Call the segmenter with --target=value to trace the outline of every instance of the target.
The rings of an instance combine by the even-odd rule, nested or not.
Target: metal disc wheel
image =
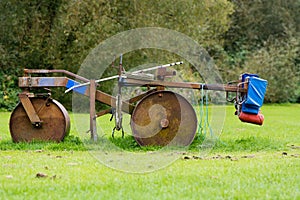
[[[10,131],[12,138],[14,142],[19,142],[42,141],[62,141],[69,131],[70,127],[70,119],[68,114],[66,110],[58,101],[41,97],[37,97],[33,98],[29,98],[34,108],[42,122],[41,127],[36,127],[32,125],[21,103],[19,103],[13,111],[11,115],[10,122]]]
[[[178,94],[168,91],[156,91],[146,96],[138,103],[131,116],[131,127],[133,135],[138,144],[142,146],[164,146],[168,145],[173,146],[188,146],[194,139],[197,127],[197,118],[194,110],[190,103],[185,98]]]

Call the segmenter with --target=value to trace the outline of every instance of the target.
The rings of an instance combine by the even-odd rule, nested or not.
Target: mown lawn
[[[65,142],[59,144],[51,143],[15,144],[10,141],[8,126],[9,113],[0,113],[0,163],[1,167],[0,176],[1,187],[0,192],[0,199],[147,199],[300,199],[300,133],[300,104],[292,105],[263,105],[263,111],[265,118],[264,126],[260,127],[241,123],[233,114],[233,107],[227,107],[226,119],[222,134],[213,149],[203,156],[202,151],[194,146],[184,153],[179,153],[179,159],[168,165],[150,173],[127,173],[107,167],[93,157],[92,153],[86,149],[76,136],[76,131],[73,127],[70,135]],[[128,150],[134,152],[145,151],[134,146],[131,138],[126,137],[121,145],[128,144]],[[145,156],[153,154],[154,150],[144,152]],[[128,160],[129,165],[136,161]],[[117,138],[117,141],[123,141]]]

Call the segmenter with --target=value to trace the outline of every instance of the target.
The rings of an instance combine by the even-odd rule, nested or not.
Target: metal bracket
[[[162,80],[162,81],[167,77],[171,77],[176,75],[176,71],[167,71],[167,68],[165,67],[161,68],[158,68],[157,71],[157,75],[156,75],[158,80]]]
[[[29,98],[27,94],[25,93],[21,93],[18,95],[21,103],[24,109],[32,124],[33,125],[38,128],[41,127],[42,122],[39,117]]]

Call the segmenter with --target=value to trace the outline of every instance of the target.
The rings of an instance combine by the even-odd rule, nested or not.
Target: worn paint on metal
[[[46,78],[42,77],[44,78],[40,78],[38,85],[40,86],[49,87],[50,86],[55,85],[55,78],[54,77],[50,78]]]
[[[70,129],[70,119],[68,114],[65,108],[58,102],[49,98],[39,97],[29,98],[34,108],[37,112],[41,121],[41,126],[37,127],[33,125],[29,119],[27,114],[24,109],[23,104],[19,103],[14,110],[11,115],[10,122],[10,131],[12,138],[14,142],[20,142],[41,141],[54,141],[61,142],[68,133]]]
[[[68,78],[64,77],[19,77],[19,87],[23,88],[26,87],[65,87],[66,83]]]
[[[22,105],[31,123],[32,124],[34,124],[39,125],[37,124],[42,122],[41,121],[37,113],[36,112],[35,108],[33,106],[31,101],[27,95],[28,94],[22,93],[21,93],[17,96],[19,96],[20,102]]]
[[[135,139],[140,146],[164,146],[168,145],[175,146],[188,146],[194,139],[197,127],[197,118],[194,109],[186,99],[180,95],[169,91],[156,91],[143,98],[138,104],[132,114],[130,125]]]
[[[88,87],[87,86],[83,86],[81,87],[75,88],[72,90],[80,94],[85,95],[87,91]],[[70,88],[76,85],[79,85],[80,83],[70,79],[68,79],[66,86],[66,88]]]

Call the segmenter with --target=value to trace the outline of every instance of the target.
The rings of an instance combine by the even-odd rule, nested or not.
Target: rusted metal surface
[[[153,87],[162,86],[172,88],[181,88],[198,89],[211,90],[220,91],[235,92],[239,91],[240,92],[246,92],[247,88],[238,87],[237,85],[216,84],[207,84],[188,82],[173,82],[154,80],[155,81],[141,80],[130,79],[126,78],[128,79],[124,79],[122,84],[125,86],[142,86]]]
[[[159,80],[163,80],[167,77],[171,77],[176,75],[176,71],[167,71],[167,68],[158,68],[156,74],[157,79]]]
[[[90,100],[90,124],[91,138],[93,141],[97,141],[97,133],[96,118],[95,103],[96,89],[96,85],[95,80],[90,80],[90,95],[89,93]]]
[[[33,125],[37,127],[41,126],[41,122],[42,122],[39,117],[29,98],[26,93],[21,93],[18,95],[21,103],[32,125]]]
[[[32,87],[33,88],[54,87],[65,87],[69,88],[79,83],[66,77],[19,77],[19,87],[24,88]],[[115,107],[116,103],[116,98],[110,95],[99,90],[97,90],[96,93],[96,100],[100,101],[100,102],[110,106]],[[89,88],[88,86],[85,86],[72,90],[83,95],[88,96],[90,95]],[[127,113],[132,113],[132,112],[134,108],[130,103],[123,101],[122,104],[122,110]]]
[[[28,142],[36,140],[39,141],[62,141],[64,137],[68,134],[70,127],[70,119],[68,114],[65,108],[58,102],[48,98],[36,97],[34,98],[30,98],[30,100],[39,117],[42,122],[40,127],[33,126],[22,104],[20,102],[14,110],[11,115],[10,122],[10,131],[12,138],[14,142]]]
[[[138,104],[132,114],[131,119],[131,128],[135,139],[141,146],[164,146],[168,145],[175,146],[187,146],[193,141],[197,127],[197,118],[194,109],[186,99],[180,95],[169,91],[156,91],[143,98]]]
[[[90,80],[65,70],[58,70],[24,69],[25,76],[19,78],[19,86],[24,92],[20,94],[21,103],[17,105],[11,116],[10,124],[11,134],[15,142],[23,141],[42,140],[50,140],[61,141],[67,133],[69,129],[70,121],[67,112],[61,104],[48,98],[37,97],[31,98],[26,90],[30,88],[61,87],[65,87],[69,90],[90,97],[90,124],[91,136],[93,140],[97,140],[96,121],[96,117],[110,113],[115,116],[117,130],[121,129],[122,125],[122,117],[117,118],[117,116],[122,116],[122,111],[131,115],[131,126],[133,135],[135,139],[141,146],[156,145],[161,146],[172,145],[187,146],[193,141],[197,127],[197,118],[194,109],[186,99],[180,95],[166,90],[169,88],[185,88],[201,90],[202,89],[206,90],[225,91],[228,99],[228,93],[232,92],[236,93],[236,99],[241,96],[245,95],[247,91],[247,82],[240,84],[240,80],[235,84],[208,84],[188,82],[175,82],[165,81],[166,77],[177,75],[175,71],[167,71],[165,67],[183,63],[181,62],[136,71],[130,75],[124,72],[121,59],[119,67],[119,74],[116,76],[108,77],[98,80]],[[106,93],[96,89],[98,82],[109,80],[119,77],[119,92],[117,98]],[[134,86],[147,87],[148,91],[127,100],[121,100],[121,87],[136,87]],[[32,77],[31,74],[47,74],[50,73],[62,73],[80,80],[80,82],[71,79],[67,77]],[[111,107],[96,114],[95,109],[95,100],[96,100]],[[143,73],[155,69],[157,70],[156,75],[157,81],[152,78],[144,78],[138,73]],[[137,106],[134,105],[138,102]]]
[[[38,69],[24,69],[24,73],[27,77],[28,74],[40,74],[57,73],[62,73],[77,79],[82,81],[87,82],[90,80],[88,79],[73,73],[66,70],[54,70]]]
[[[96,112],[96,117],[98,117],[108,114],[112,114],[112,109],[110,108],[108,109],[106,109],[101,111],[97,113]]]
[[[19,86],[20,88],[35,87],[65,87],[68,81],[68,78],[66,77],[19,77]]]

